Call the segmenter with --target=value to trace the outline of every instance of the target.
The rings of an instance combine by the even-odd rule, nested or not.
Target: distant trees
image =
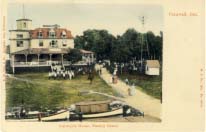
[[[111,61],[120,62],[129,62],[129,61],[134,59],[139,60],[141,59],[141,48],[142,50],[142,57],[145,59],[162,59],[162,31],[160,34],[161,36],[158,36],[154,34],[154,33],[150,31],[144,34],[139,32],[132,28],[125,30],[125,32],[121,36],[119,35],[115,37],[106,30],[88,30],[84,31],[82,36],[76,36],[74,40],[75,46],[75,48],[80,49],[90,50],[94,52],[95,52],[97,60],[110,59]]]
[[[83,36],[76,36],[75,40],[74,38],[75,48],[79,49],[83,49],[93,51],[97,54],[96,55],[97,60],[108,59],[110,58],[111,51],[111,47],[114,42],[115,38],[114,36],[108,33],[108,31],[104,30],[87,30],[83,32]]]
[[[146,33],[146,36],[148,44],[150,48],[149,47],[150,53],[150,58],[153,59],[160,59],[161,61],[162,57],[162,42],[163,40],[161,36],[155,36],[153,32],[150,31]]]
[[[117,39],[116,43],[114,47],[113,60],[114,61],[119,62],[117,61],[124,62],[128,62],[128,61],[133,59],[135,57],[139,57],[140,55],[140,32],[139,34],[136,30],[132,29],[128,29],[122,36],[117,36],[117,38],[115,39]]]

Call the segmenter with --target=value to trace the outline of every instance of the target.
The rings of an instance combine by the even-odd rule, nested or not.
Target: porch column
[[[89,54],[87,57],[87,58],[89,62],[89,66],[91,63],[91,58]]]
[[[62,59],[61,57],[62,61],[62,65],[63,63],[63,58],[64,54],[61,54]]]
[[[12,58],[12,69],[14,75],[15,73],[15,65],[14,61],[15,59],[15,55],[12,55],[11,60]]]
[[[25,54],[25,61],[27,65],[27,56],[29,55]]]
[[[50,55],[50,66],[51,64],[52,58],[52,54],[48,54]]]
[[[40,54],[37,54],[38,58],[38,68],[39,66],[39,60]]]
[[[93,53],[91,54],[92,58],[92,64],[94,61],[94,54]]]

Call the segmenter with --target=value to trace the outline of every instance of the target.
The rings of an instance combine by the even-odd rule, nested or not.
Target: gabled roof
[[[30,31],[31,39],[38,39],[38,33],[41,32],[42,32],[42,38],[44,39],[49,38],[49,30],[50,32],[51,28],[37,28],[35,29]],[[68,30],[64,28],[53,28],[54,32],[55,32],[56,36],[55,38],[59,39],[62,38],[62,33],[65,32],[66,34],[65,38],[68,39],[73,39],[73,37],[70,30]]]
[[[150,68],[160,68],[160,64],[158,60],[146,60],[146,65]]]

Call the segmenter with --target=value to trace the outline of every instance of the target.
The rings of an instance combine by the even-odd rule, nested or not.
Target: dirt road
[[[129,86],[125,83],[119,79],[117,84],[113,84],[112,81],[112,75],[105,69],[107,68],[102,68],[102,73],[100,76],[105,82],[113,88],[120,94],[124,97],[123,100],[129,105],[144,112],[145,114],[159,119],[161,118],[161,104],[160,100],[156,99],[137,89],[136,88],[135,93],[133,96],[129,96],[128,93]],[[97,65],[94,67],[98,69],[98,68],[102,66],[97,64]]]

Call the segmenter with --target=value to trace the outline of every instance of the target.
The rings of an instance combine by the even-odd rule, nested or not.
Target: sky
[[[160,31],[163,31],[163,10],[161,6],[155,5],[128,4],[99,4],[77,3],[73,4],[69,3],[65,4],[61,3],[45,4],[46,3],[37,4],[39,3],[33,4],[25,3],[24,8],[25,17],[32,20],[32,27],[35,28],[42,27],[42,25],[57,24],[64,28],[71,30],[73,36],[82,35],[83,31],[90,29],[104,29],[108,30],[110,34],[117,35],[121,35],[129,28],[133,28],[140,32],[151,31],[158,35]],[[9,3],[8,6],[8,30],[16,29],[16,20],[23,17],[23,8],[22,3]],[[143,28],[139,17],[145,15],[145,24],[144,28]]]

